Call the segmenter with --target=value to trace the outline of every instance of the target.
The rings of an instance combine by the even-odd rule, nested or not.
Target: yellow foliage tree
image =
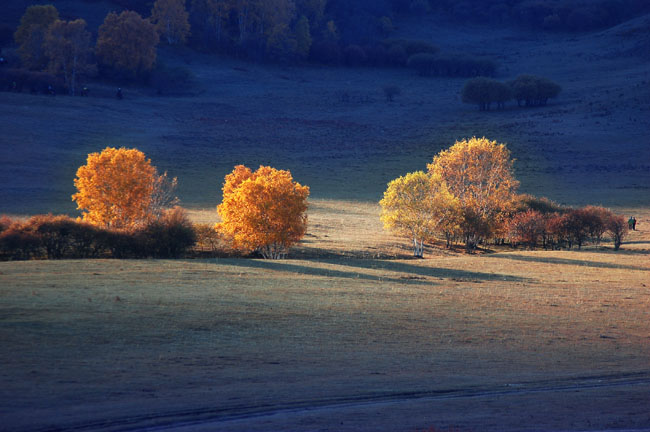
[[[309,195],[309,188],[294,181],[289,171],[276,169],[266,166],[261,166],[254,172],[242,165],[234,167],[233,172],[227,175],[223,187],[223,202],[216,208],[222,221],[215,226],[216,230],[231,239],[235,248],[246,251],[259,251],[264,258],[278,259],[286,256],[289,248],[304,236],[307,224],[307,199]]]
[[[129,75],[132,79],[152,69],[156,60],[156,49],[159,39],[155,26],[149,21],[142,18],[138,13],[131,11],[125,11],[118,15],[112,12],[107,15],[104,22],[99,28],[96,49],[96,54],[100,63],[117,73]]]
[[[409,173],[390,182],[380,203],[382,208],[381,217],[385,229],[407,236],[412,239],[415,257],[422,257],[424,241],[431,239],[438,232],[444,232],[449,229],[450,213],[457,208],[456,200],[449,192],[443,182],[421,171]]]
[[[513,175],[513,162],[505,145],[483,138],[474,137],[468,140],[458,141],[451,147],[435,156],[432,163],[427,165],[430,174],[444,181],[452,195],[458,199],[462,214],[461,227],[466,246],[470,250],[475,248],[479,241],[490,235],[504,212],[508,211],[513,204],[518,183]]]
[[[52,72],[62,74],[67,88],[71,95],[75,95],[76,88],[79,78],[84,75],[95,72],[95,66],[90,60],[91,52],[91,35],[86,29],[86,22],[82,19],[78,19],[70,22],[58,20],[51,24],[48,29],[45,39],[44,46],[46,54],[50,58],[49,68]]]
[[[190,33],[189,15],[185,6],[185,0],[156,0],[151,11],[151,20],[155,25],[160,36],[166,40],[168,44],[172,45],[180,43],[185,43]]]
[[[120,229],[130,229],[135,228],[157,218],[163,213],[163,209],[174,205],[178,200],[170,194],[176,184],[176,179],[168,180],[166,173],[160,176],[150,162],[140,150],[122,148],[118,149],[107,147],[100,153],[88,154],[87,163],[78,169],[74,183],[78,192],[71,197],[77,204],[78,209],[82,211],[83,220],[98,226]]]

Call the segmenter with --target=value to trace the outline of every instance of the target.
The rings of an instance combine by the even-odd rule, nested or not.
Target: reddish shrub
[[[534,249],[540,239],[546,232],[546,221],[544,217],[540,212],[533,210],[528,210],[525,212],[516,214],[511,219],[508,225],[508,229],[509,235],[513,243],[524,244],[533,249]]]
[[[610,212],[609,216],[606,221],[605,225],[607,230],[611,234],[614,245],[614,250],[619,250],[623,240],[627,235],[629,228],[628,224],[624,217]]]
[[[6,259],[29,259],[33,257],[40,257],[41,251],[41,241],[38,235],[31,231],[25,231],[20,223],[14,223],[7,229],[3,230],[0,234],[0,255]]]

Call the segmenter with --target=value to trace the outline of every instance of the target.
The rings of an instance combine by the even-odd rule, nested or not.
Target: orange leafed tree
[[[286,256],[289,248],[304,236],[307,225],[307,199],[309,195],[309,188],[294,181],[290,172],[285,170],[279,170],[266,166],[261,166],[254,172],[241,164],[225,177],[223,188],[223,202],[216,208],[223,221],[215,226],[216,230],[231,239],[234,247],[246,251],[259,251],[264,258],[278,259]]]
[[[117,149],[108,147],[100,153],[88,154],[87,163],[79,168],[74,183],[78,191],[72,198],[82,212],[83,220],[99,226],[121,229],[135,228],[159,217],[165,207],[170,207],[178,201],[170,194],[176,184],[176,179],[168,180],[166,173],[160,176],[150,162],[140,150],[123,148]]]
[[[463,217],[461,227],[468,251],[475,248],[478,242],[491,234],[505,212],[509,210],[513,204],[518,183],[513,175],[513,162],[510,158],[510,153],[505,145],[483,138],[473,138],[468,140],[458,141],[447,150],[441,151],[427,167],[433,176],[444,181],[452,195],[458,199]]]

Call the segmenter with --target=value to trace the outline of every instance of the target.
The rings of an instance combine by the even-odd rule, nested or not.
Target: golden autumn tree
[[[148,20],[143,19],[138,13],[131,11],[125,11],[119,14],[112,12],[107,15],[103,24],[99,27],[96,48],[96,55],[101,65],[111,70],[115,73],[134,78],[152,69],[156,60],[156,49],[159,39],[155,26]]]
[[[468,250],[474,249],[479,242],[490,235],[503,214],[511,208],[518,185],[513,173],[513,161],[505,145],[483,138],[474,137],[468,140],[457,141],[453,146],[435,156],[432,163],[427,165],[430,174],[444,181],[452,195],[457,198],[462,214],[461,230]]]
[[[173,206],[178,201],[172,194],[177,179],[168,180],[167,174],[159,175],[156,169],[140,150],[132,149],[107,147],[100,153],[88,154],[87,163],[78,169],[74,183],[78,192],[71,197],[77,204],[78,209],[82,211],[83,220],[98,226],[120,229],[132,229],[156,219],[162,215],[165,208]]]
[[[407,236],[413,241],[414,257],[423,257],[423,250],[424,242],[430,239],[438,232],[444,232],[447,228],[443,223],[448,220],[449,212],[457,208],[455,199],[448,191],[445,184],[437,179],[421,171],[409,173],[390,182],[380,203],[382,209],[381,218],[385,228],[398,234]]]
[[[156,0],[151,11],[151,20],[155,25],[159,35],[169,44],[173,45],[181,43],[185,43],[190,33],[189,14],[185,6],[185,0]]]
[[[266,166],[261,166],[254,172],[241,164],[234,168],[233,172],[227,175],[223,187],[223,202],[216,208],[222,221],[215,226],[216,230],[231,239],[234,247],[246,251],[259,251],[264,258],[277,259],[285,257],[289,248],[304,236],[307,224],[307,199],[309,195],[309,188],[294,181],[290,172],[285,170],[279,170]]]
[[[49,26],[45,37],[44,48],[49,61],[49,69],[54,73],[63,75],[65,84],[71,95],[75,95],[77,84],[81,76],[95,72],[95,66],[91,60],[91,35],[86,29],[86,23],[82,18],[72,21],[65,21],[57,20]]]

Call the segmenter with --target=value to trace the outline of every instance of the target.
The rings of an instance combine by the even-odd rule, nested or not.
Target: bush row
[[[0,259],[45,259],[110,257],[117,258],[177,258],[183,256],[197,241],[197,232],[180,207],[166,211],[161,218],[137,229],[126,231],[101,228],[63,215],[36,215],[25,221],[13,220],[7,217],[0,218]]]
[[[18,92],[29,91],[33,93],[38,93],[47,94],[49,86],[57,93],[64,93],[66,89],[61,79],[52,74],[46,72],[30,71],[25,69],[9,68],[2,67],[0,70],[0,91],[14,91]]]
[[[547,104],[548,99],[556,97],[561,92],[561,87],[557,84],[545,78],[538,77],[531,75],[521,75],[514,80],[504,83],[490,78],[482,77],[476,77],[466,82],[461,92],[461,97],[463,102],[478,105],[480,110],[489,110],[492,103],[496,103],[498,108],[502,108],[506,102],[513,99],[517,100],[518,106],[542,106]]]
[[[618,250],[629,229],[624,217],[602,207],[592,206],[576,209],[570,209],[530,206],[524,210],[518,211],[506,224],[506,231],[513,246],[523,245],[533,249],[540,243],[544,249],[549,248],[553,249],[566,248],[571,249],[574,245],[579,248],[588,243],[599,244],[607,232],[614,244],[614,249]]]
[[[460,52],[439,52],[439,48],[428,41],[404,39],[387,39],[379,43],[362,45],[350,44],[341,49],[336,42],[315,42],[311,49],[310,57],[312,61],[330,64],[342,64],[352,67],[364,66],[381,67],[407,67],[413,69],[421,76],[439,76],[460,77],[493,76],[497,68],[497,63],[491,59]]]

